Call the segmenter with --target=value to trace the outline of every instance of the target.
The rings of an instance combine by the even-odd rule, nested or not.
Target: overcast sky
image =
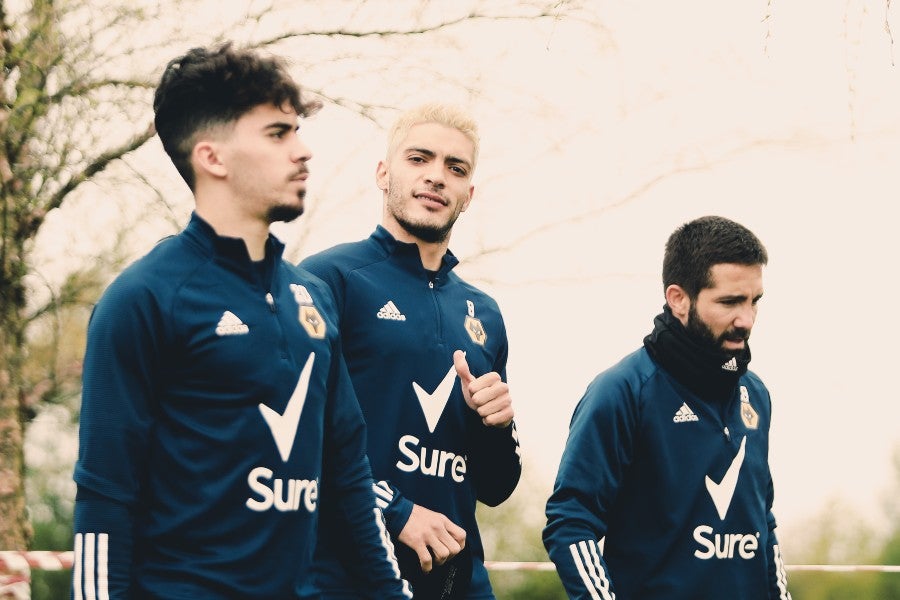
[[[702,214],[721,214],[750,226],[767,245],[771,259],[765,275],[766,292],[751,342],[754,369],[769,385],[775,406],[771,453],[776,485],[776,510],[784,527],[801,521],[838,496],[874,519],[889,482],[891,453],[900,443],[900,398],[890,379],[895,358],[891,321],[895,302],[900,204],[900,73],[892,63],[895,50],[885,29],[884,5],[836,1],[777,3],[766,20],[766,2],[596,3],[601,28],[573,22],[507,25],[508,37],[460,28],[459,64],[479,64],[479,94],[466,100],[481,119],[483,144],[474,204],[458,223],[451,248],[469,262],[460,269],[495,295],[505,310],[511,342],[510,377],[527,461],[552,480],[562,450],[572,409],[593,376],[639,345],[663,303],[660,273],[664,240],[677,225]],[[383,131],[340,137],[362,148],[352,182],[316,181],[316,173],[333,169],[328,140],[344,117],[330,110],[308,126],[311,144],[324,148],[313,161],[312,187],[344,200],[339,209],[314,214],[317,231],[305,241],[305,252],[366,235],[379,215],[380,199],[371,177],[383,147]],[[510,250],[477,258],[482,249],[505,246]],[[407,104],[431,98],[426,85]]]

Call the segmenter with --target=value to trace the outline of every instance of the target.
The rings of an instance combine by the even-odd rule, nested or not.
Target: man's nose
[[[438,161],[433,161],[428,164],[425,173],[425,181],[439,187],[443,187],[445,180],[444,166]]]
[[[752,305],[742,306],[734,321],[734,327],[750,330],[755,322],[756,312],[756,307]]]
[[[298,134],[295,138],[295,142],[292,148],[291,157],[293,162],[302,161],[309,161],[312,157],[312,153],[310,149],[301,139]]]

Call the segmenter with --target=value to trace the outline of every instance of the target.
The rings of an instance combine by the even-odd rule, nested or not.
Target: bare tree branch
[[[47,101],[52,104],[56,104],[70,97],[76,97],[88,95],[92,92],[104,89],[120,87],[130,89],[153,89],[156,85],[151,81],[132,79],[105,79],[94,81],[73,81],[70,85],[59,90],[58,92],[47,97]]]
[[[273,45],[288,39],[315,37],[340,37],[351,38],[388,37],[418,35],[446,29],[461,23],[482,20],[498,21],[503,20],[521,20],[557,16],[545,9],[534,14],[524,15],[491,15],[476,13],[472,13],[453,19],[441,22],[434,25],[403,29],[387,29],[362,31],[355,31],[343,29],[330,30],[292,31],[283,33],[254,43],[251,47],[258,48]]]
[[[655,175],[642,183],[621,197],[611,202],[565,218],[546,222],[519,235],[510,241],[500,245],[486,247],[460,261],[469,265],[487,257],[512,251],[525,242],[533,238],[561,228],[565,226],[579,223],[598,217],[636,201],[653,189],[671,179],[690,173],[706,171],[717,165],[731,161],[736,157],[761,147],[775,147],[788,145],[795,142],[790,139],[766,139],[753,141],[729,150],[717,158],[686,165],[679,165]]]
[[[66,196],[81,184],[106,168],[110,163],[139,148],[155,135],[155,126],[151,123],[144,131],[136,135],[123,145],[109,150],[100,155],[82,170],[71,177],[48,201],[43,210],[48,211],[59,207]]]
[[[891,29],[889,17],[890,17],[891,0],[885,0],[885,13],[884,26],[889,40],[890,48],[891,65],[895,67],[894,52],[894,40]]]
[[[390,110],[394,107],[363,102],[341,97],[332,96],[317,88],[303,88],[307,91],[325,100],[329,103],[350,110],[359,115],[377,124],[378,122],[374,114],[377,110]]]
[[[127,158],[123,157],[120,162],[129,170],[132,177],[146,188],[151,191],[155,198],[157,204],[163,207],[166,215],[166,222],[170,224],[174,231],[183,226],[171,202],[167,201],[167,197],[159,187],[150,181],[148,177],[133,166]]]

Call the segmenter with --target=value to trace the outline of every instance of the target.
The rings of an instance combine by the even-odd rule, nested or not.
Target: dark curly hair
[[[311,115],[321,107],[320,102],[304,100],[299,86],[289,74],[283,61],[276,57],[264,56],[253,50],[236,48],[229,42],[210,48],[193,48],[185,54],[170,61],[164,71],[154,97],[155,126],[166,152],[190,188],[194,190],[195,178],[190,162],[190,157],[198,132],[236,121],[244,114],[259,105],[270,104],[279,107],[289,104],[302,118]]]
[[[747,228],[726,218],[718,216],[704,216],[684,224],[673,232],[666,243],[663,265],[663,290],[667,289],[669,285],[675,284],[683,288],[691,299],[696,299],[701,290],[712,286],[710,270],[714,265],[727,263],[745,265],[766,265],[768,261],[767,251],[758,238]]]

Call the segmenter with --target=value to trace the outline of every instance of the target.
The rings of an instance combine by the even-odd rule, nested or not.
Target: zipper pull
[[[275,314],[276,310],[274,298],[270,292],[266,294],[265,299],[271,310]]]
[[[724,433],[726,440],[726,441],[730,442],[731,440],[731,436],[729,428],[727,426],[725,427],[724,428]]]

